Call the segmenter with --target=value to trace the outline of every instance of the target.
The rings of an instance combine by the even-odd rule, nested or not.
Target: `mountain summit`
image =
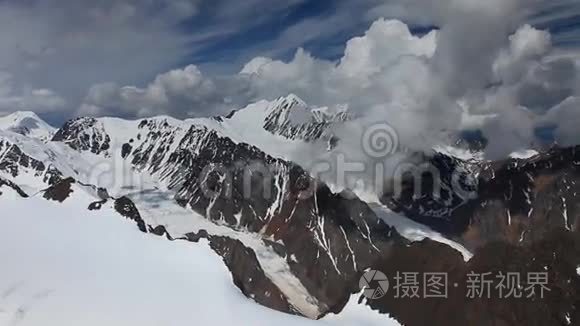
[[[46,141],[50,140],[55,133],[56,129],[41,119],[36,113],[29,111],[19,111],[0,118],[0,130],[11,131],[28,137]]]

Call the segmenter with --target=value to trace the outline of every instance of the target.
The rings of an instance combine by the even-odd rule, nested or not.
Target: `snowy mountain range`
[[[385,189],[375,202],[313,176],[300,158],[314,151],[333,152],[343,139],[335,133],[336,127],[353,119],[346,108],[311,108],[294,94],[272,101],[260,101],[221,117],[180,120],[163,116],[139,120],[81,117],[68,121],[57,131],[32,113],[18,112],[0,119],[0,206],[3,236],[24,250],[18,255],[42,262],[44,249],[54,262],[47,273],[57,289],[41,289],[23,306],[16,305],[20,262],[15,258],[9,265],[6,302],[15,308],[2,317],[15,324],[50,318],[64,322],[72,320],[54,315],[82,290],[93,294],[92,302],[103,300],[92,287],[120,284],[122,290],[101,295],[127,296],[126,291],[136,291],[130,302],[118,304],[146,310],[153,318],[145,322],[125,311],[122,324],[142,323],[156,325],[155,318],[182,318],[184,302],[195,297],[189,308],[199,313],[203,325],[218,317],[218,323],[269,324],[274,320],[291,325],[315,323],[309,319],[333,325],[397,325],[481,325],[483,320],[493,323],[542,325],[580,323],[580,277],[575,270],[580,266],[579,179],[580,151],[575,148],[555,148],[545,153],[532,153],[494,162],[452,155],[452,150],[413,154],[413,160],[437,166],[443,188],[439,196],[433,196],[433,178],[425,175],[404,180],[401,195]],[[507,300],[465,300],[466,275],[471,271],[495,270],[507,267],[521,271],[550,270],[551,292],[548,300],[511,301]],[[395,298],[391,293],[379,300],[366,300],[360,295],[359,280],[368,269],[381,270],[392,280],[399,271],[446,272],[456,285],[445,301]],[[87,269],[102,270],[112,281],[79,287],[60,284],[63,267],[95,251],[98,262],[87,262]],[[37,283],[41,264],[27,262],[23,277]],[[456,182],[475,187],[476,196],[467,197],[454,188]],[[170,298],[167,309],[160,297],[144,306],[140,302],[157,291]],[[41,239],[47,248],[36,251],[26,246],[25,238]],[[91,313],[95,324],[103,324],[114,309]],[[75,266],[69,277],[91,275],[80,266]],[[101,269],[112,262],[121,263],[121,270]],[[78,311],[91,311],[92,304],[78,303]],[[208,302],[185,292],[202,291]],[[231,277],[212,254],[220,255]],[[120,256],[116,243],[130,251]],[[68,245],[79,248],[70,253],[62,248]],[[292,315],[276,314],[258,305]],[[30,307],[43,300],[38,312]],[[238,297],[233,285],[249,300]],[[179,275],[171,267],[184,270]],[[222,317],[224,309],[234,309]]]

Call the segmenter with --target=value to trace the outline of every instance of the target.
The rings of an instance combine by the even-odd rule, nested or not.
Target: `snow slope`
[[[384,316],[369,317],[374,313],[367,308],[347,307],[345,316],[329,316],[328,320],[314,321],[277,312],[258,305],[243,296],[231,281],[231,276],[221,260],[203,241],[198,244],[182,241],[173,241],[139,232],[134,224],[118,215],[109,206],[97,211],[87,211],[86,203],[92,200],[90,195],[77,191],[73,195],[73,199],[62,204],[35,197],[28,199],[0,199],[1,216],[0,221],[0,259],[3,263],[0,272],[0,325],[38,326],[145,325],[264,325],[350,325],[356,321],[356,312],[365,311],[357,325],[398,325]]]
[[[27,111],[19,111],[3,117],[0,117],[0,130],[10,131],[18,133],[26,136],[44,141],[50,140],[56,129],[48,124],[40,118],[33,112]]]
[[[392,211],[388,208],[381,204],[376,204],[369,204],[377,216],[389,225],[393,227],[404,237],[413,242],[419,242],[427,238],[440,243],[445,244],[461,253],[465,261],[469,261],[474,255],[462,245],[445,237],[441,234],[424,225],[418,223]]]
[[[528,159],[537,155],[539,155],[539,152],[535,150],[531,149],[525,149],[523,150],[517,151],[509,155],[510,158],[519,159]]]

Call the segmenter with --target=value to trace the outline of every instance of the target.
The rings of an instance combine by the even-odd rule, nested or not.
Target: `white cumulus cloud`
[[[453,12],[439,12],[440,29],[421,36],[413,35],[407,25],[397,20],[377,19],[363,35],[351,39],[346,43],[343,56],[337,62],[321,59],[300,48],[288,62],[259,56],[249,61],[238,74],[208,77],[193,65],[161,74],[144,88],[100,84],[91,89],[80,112],[94,114],[111,114],[119,110],[126,116],[145,116],[163,113],[179,116],[203,116],[224,113],[259,99],[269,99],[295,93],[311,105],[324,106],[347,105],[363,125],[385,120],[396,128],[403,145],[418,150],[429,148],[438,143],[450,142],[465,128],[482,130],[489,141],[488,154],[492,159],[538,143],[534,130],[544,122],[546,112],[563,111],[556,108],[570,96],[580,95],[576,64],[568,58],[554,57],[551,34],[523,23],[526,0],[493,1],[489,3],[468,0],[440,1],[436,4]],[[566,123],[558,120],[562,114],[550,113],[552,124]]]
[[[66,101],[52,90],[43,88],[37,88],[37,89],[26,86],[20,86],[15,83],[14,78],[10,73],[0,71],[0,113],[10,113],[15,111],[28,110],[34,110],[40,113],[55,111],[61,110],[65,105]]]

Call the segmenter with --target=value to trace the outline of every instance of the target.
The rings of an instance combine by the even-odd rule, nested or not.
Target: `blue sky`
[[[277,59],[288,60],[292,57],[298,47],[302,47],[318,58],[337,60],[342,56],[346,41],[354,36],[361,35],[366,31],[373,20],[379,17],[383,17],[400,19],[407,23],[415,34],[423,34],[437,27],[433,18],[421,12],[402,14],[400,10],[389,12],[388,8],[373,12],[381,2],[389,2],[396,3],[397,1],[358,1],[332,0],[303,0],[289,6],[277,14],[249,27],[230,34],[226,33],[212,38],[201,44],[193,42],[191,54],[180,63],[185,64],[193,62],[205,68],[205,71],[219,73],[230,73],[255,56],[263,55]],[[576,50],[580,44],[580,2],[569,0],[554,0],[530,13],[528,21],[539,28],[551,31],[555,46],[568,49]],[[184,32],[193,34],[214,23],[212,13],[212,4],[201,8],[200,15],[192,18],[180,25]],[[313,21],[321,22],[311,26],[321,28],[302,34],[303,39],[293,37],[289,31]],[[255,15],[260,15],[257,5]]]
[[[319,1],[310,0],[293,5],[280,14],[276,15],[256,26],[251,27],[243,32],[223,37],[217,37],[202,49],[193,48],[195,54],[190,59],[199,64],[216,63],[227,65],[237,62],[242,58],[249,59],[261,53],[252,51],[261,44],[268,43],[273,41],[286,30],[290,27],[308,19],[318,19],[331,14],[336,10],[337,2],[324,0]],[[328,58],[338,58],[340,54],[331,45],[341,45],[348,36],[343,34],[352,34],[352,30],[351,33],[338,33],[338,35],[329,35],[326,40],[314,40],[300,45],[307,48],[318,56]],[[187,33],[194,33],[198,29],[211,22],[211,15],[201,20],[193,18],[181,26]],[[296,49],[285,49],[275,54],[275,56],[282,59],[289,59]],[[263,52],[274,52],[278,49],[262,49]]]
[[[337,59],[341,56],[345,41],[354,35],[361,34],[368,28],[368,22],[362,22],[355,19],[344,21],[343,26],[335,26],[330,31],[324,26],[323,34],[319,35],[320,30],[313,30],[301,35],[297,38],[290,34],[291,30],[314,21],[322,21],[341,14],[342,1],[320,0],[305,0],[296,2],[269,17],[261,17],[260,23],[237,26],[233,32],[213,37],[206,42],[200,43],[192,42],[192,55],[184,59],[184,64],[193,62],[203,67],[205,71],[219,73],[230,73],[254,57],[262,55],[278,59],[289,60],[294,54],[298,47],[303,47],[318,57],[326,59]],[[207,28],[207,26],[215,23],[211,12],[216,10],[215,3],[206,7],[202,7],[201,19],[194,17],[180,25],[184,32],[195,34],[198,30]],[[252,9],[251,16],[260,16],[260,9],[258,5]],[[217,29],[225,27],[217,25]],[[203,12],[207,9],[207,15]]]
[[[109,96],[109,113],[114,111],[120,93],[114,87],[133,86],[139,91],[151,84],[160,76],[174,69],[183,69],[193,63],[206,78],[231,78],[251,59],[262,56],[287,62],[292,60],[298,48],[303,48],[316,59],[337,62],[343,55],[348,39],[365,34],[374,21],[382,17],[401,20],[408,25],[413,34],[422,35],[451,21],[461,20],[461,14],[448,17],[449,7],[457,4],[476,5],[480,0],[291,0],[282,1],[262,0],[106,0],[89,1],[67,0],[1,0],[0,5],[0,114],[20,109],[32,109],[56,123],[75,114],[89,96]],[[551,32],[556,55],[576,56],[580,45],[580,2],[576,0],[505,0],[497,3],[499,7],[508,2],[518,3],[519,12],[525,12],[527,22]],[[90,90],[107,83],[110,95]],[[485,37],[485,29],[481,35],[474,34],[473,38]],[[205,115],[214,111],[209,109],[199,113]],[[237,85],[234,92],[242,92]],[[132,112],[118,113],[129,116]],[[194,107],[200,103],[189,103]]]
[[[302,47],[318,58],[332,60],[336,60],[342,57],[346,41],[355,36],[363,34],[374,20],[380,17],[391,17],[405,20],[417,34],[422,34],[435,27],[430,24],[426,24],[412,19],[406,20],[395,11],[390,16],[388,11],[372,12],[381,1],[310,0],[300,0],[269,17],[262,17],[260,23],[241,26],[234,32],[215,36],[202,43],[193,42],[191,56],[186,57],[181,63],[185,64],[193,62],[203,67],[204,71],[211,73],[230,73],[239,68],[253,57],[260,56],[267,56],[275,59],[288,60],[293,56],[298,47]],[[219,2],[201,8],[200,16],[193,17],[180,26],[184,32],[194,34],[216,23],[213,15]],[[260,16],[260,4],[252,9],[252,15]],[[263,5],[269,1],[256,1]]]

